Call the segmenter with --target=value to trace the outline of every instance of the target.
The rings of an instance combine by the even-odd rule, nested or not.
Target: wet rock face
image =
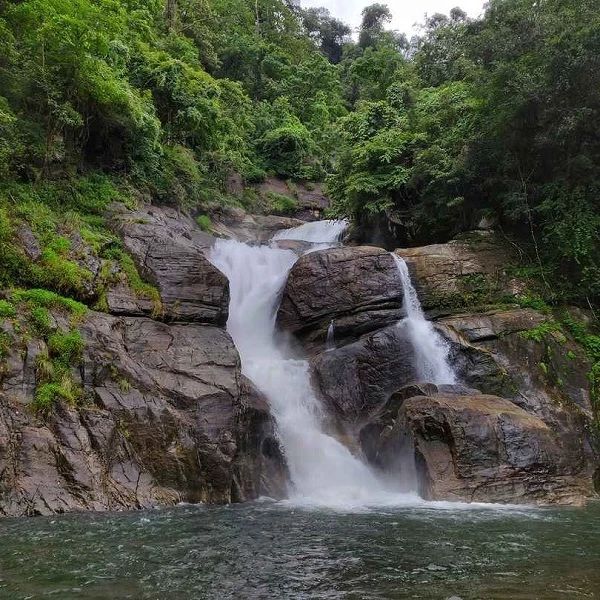
[[[564,402],[557,401],[560,397],[591,419],[592,409],[587,374],[590,368],[589,361],[579,347],[559,331],[549,333],[542,342],[527,338],[527,331],[549,321],[550,317],[532,309],[513,308],[477,314],[460,314],[447,317],[439,320],[440,330],[452,339],[456,366],[464,380],[491,394],[498,386],[505,388],[503,395],[512,399],[516,404],[546,420],[551,420]],[[490,361],[497,365],[503,372],[494,374]],[[465,362],[465,356],[469,356],[471,362]]]
[[[474,290],[485,288],[492,289],[497,295],[514,293],[516,284],[506,276],[505,270],[511,259],[511,254],[505,243],[498,239],[497,235],[489,231],[473,231],[447,243],[411,248],[404,248],[394,251],[407,262],[424,310],[433,309],[462,303],[464,294],[472,294]]]
[[[341,343],[357,339],[361,335],[396,322],[403,316],[401,282],[393,259],[384,249],[369,247],[344,247],[318,251],[302,256],[291,270],[283,294],[277,317],[279,327],[294,334],[309,352],[317,352],[324,347],[330,321],[334,321],[336,342]]]
[[[136,211],[113,210],[112,222],[122,238],[125,247],[135,260],[141,274],[158,287],[166,320],[198,322],[224,325],[228,316],[229,288],[227,278],[206,259],[205,252],[214,242],[214,238],[203,232],[189,219],[173,209],[152,207],[145,207]]]
[[[549,503],[578,503],[593,492],[592,475],[597,458],[592,437],[592,412],[586,375],[590,367],[580,348],[558,332],[539,342],[526,334],[551,318],[535,310],[510,307],[482,312],[447,314],[435,322],[435,327],[450,344],[450,359],[460,383],[449,387],[417,382],[410,342],[402,337],[401,328],[371,319],[366,327],[357,317],[374,314],[367,291],[361,297],[362,281],[371,292],[375,289],[367,276],[350,275],[363,258],[358,247],[346,263],[333,261],[327,255],[344,256],[339,249],[302,257],[285,290],[278,319],[281,326],[294,334],[309,352],[314,386],[333,421],[339,424],[351,447],[359,447],[370,462],[385,471],[407,468],[403,456],[414,464],[415,455],[420,466],[417,476],[426,496],[437,499]],[[499,266],[497,256],[491,264],[484,254],[464,260],[459,272],[494,273]],[[436,397],[435,411],[417,415],[413,398]],[[325,331],[334,317],[336,349],[325,351]],[[384,251],[368,248],[368,258],[385,256]],[[447,271],[447,293],[452,293],[452,274]],[[455,253],[454,243],[439,253],[443,255]],[[455,456],[455,439],[460,439],[461,451]],[[394,321],[402,317],[401,308],[394,316]],[[421,249],[414,249],[414,254],[427,254]],[[453,402],[457,412],[447,412]],[[344,321],[352,324],[345,330]]]
[[[494,396],[478,394],[460,394],[459,386],[450,394],[428,384],[408,385],[391,397],[378,414],[360,432],[361,448],[371,462],[391,474],[400,482],[419,489],[425,499],[455,501],[548,504],[579,504],[592,494],[590,465],[587,459],[584,438],[571,429],[571,434],[556,429],[507,400]],[[425,393],[409,398],[404,397],[420,391]]]
[[[421,492],[426,498],[465,501],[577,504],[590,494],[589,475],[586,469],[582,439],[579,444],[569,445],[542,420],[526,412],[507,400],[493,396],[462,396],[432,395],[412,398],[403,403],[396,422],[385,442],[383,452],[403,447],[411,449],[414,453]]]
[[[400,329],[394,325],[363,337],[358,341],[328,352],[324,352],[311,359],[312,379],[316,390],[327,408],[347,426],[354,428],[363,423],[388,400],[391,394],[407,383],[415,380],[416,374],[413,365],[412,348]]]
[[[169,325],[144,318],[118,318],[91,312],[81,328],[86,341],[85,358],[78,375],[85,394],[85,404],[76,408],[61,403],[47,419],[38,418],[30,408],[34,386],[17,375],[32,371],[33,356],[16,354],[11,358],[15,371],[8,374],[0,400],[0,515],[42,514],[75,510],[98,510],[147,507],[184,501],[227,502],[245,500],[266,494],[277,497],[284,493],[285,470],[265,401],[240,374],[239,357],[228,334],[216,327],[197,324]]]

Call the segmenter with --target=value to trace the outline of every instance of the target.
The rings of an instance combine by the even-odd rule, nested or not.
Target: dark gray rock
[[[129,286],[123,283],[118,283],[106,292],[106,299],[108,310],[111,314],[119,316],[151,316],[156,312],[156,308],[150,299],[138,296],[133,291]]]
[[[402,286],[394,260],[387,252],[379,248],[367,247],[342,247],[313,252],[300,258],[290,272],[277,317],[279,327],[294,334],[308,352],[317,352],[324,348],[329,322],[334,321],[336,342],[353,341],[364,334],[396,322],[404,316],[402,305]]]
[[[198,322],[223,325],[227,321],[229,296],[229,288],[227,278],[207,260],[205,254],[214,242],[214,238],[200,230],[192,220],[171,209],[146,206],[136,211],[130,211],[114,206],[111,219],[115,228],[122,237],[125,247],[134,259],[141,274],[158,288],[163,306],[163,315],[166,320]]]
[[[401,387],[390,395],[388,399],[366,424],[360,430],[358,434],[361,450],[371,463],[385,470],[390,470],[389,456],[382,455],[382,441],[386,439],[386,432],[390,432],[397,420],[399,412],[404,402],[410,398],[418,396],[431,396],[438,393],[438,386],[431,383],[424,382],[422,383],[412,383]]]
[[[267,243],[278,231],[303,225],[305,221],[290,217],[271,215],[255,215],[247,213],[243,209],[235,207],[221,207],[213,216],[213,233],[224,238],[235,239],[242,242]]]
[[[42,253],[41,248],[37,239],[29,227],[23,223],[17,229],[17,236],[21,246],[29,259],[35,261],[39,259]]]
[[[401,329],[394,325],[363,337],[358,341],[328,352],[324,352],[310,359],[314,385],[328,409],[346,424],[354,428],[365,422],[387,402],[391,394],[406,384],[416,380],[416,373],[413,364],[413,354],[410,342],[406,340]]]
[[[77,230],[70,235],[71,246],[69,252],[69,257],[83,269],[89,273],[89,278],[80,280],[81,289],[79,293],[80,299],[90,301],[96,299],[98,292],[97,285],[102,265],[102,260],[98,257],[97,252],[86,243]]]
[[[592,494],[591,474],[585,459],[583,440],[565,440],[541,420],[502,398],[482,395],[473,396],[436,395],[411,398],[402,404],[397,421],[383,444],[383,462],[389,462],[408,449],[413,452],[421,493],[428,499],[440,500],[554,504],[580,504]]]
[[[503,379],[511,384],[504,389],[502,395],[511,398],[519,406],[545,420],[552,419],[552,415],[560,408],[558,398],[592,418],[592,409],[587,374],[592,366],[580,347],[559,330],[551,330],[540,342],[527,336],[527,331],[551,321],[551,317],[531,309],[514,308],[505,310],[497,310],[479,314],[461,314],[441,319],[438,323],[440,329],[452,342],[456,364],[466,383],[491,394],[500,381],[489,369],[492,361],[501,369]],[[463,358],[468,355],[471,361],[465,364]]]

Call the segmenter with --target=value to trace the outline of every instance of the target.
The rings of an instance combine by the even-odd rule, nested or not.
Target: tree
[[[359,35],[359,46],[364,49],[375,46],[381,38],[384,32],[385,24],[390,22],[392,18],[391,12],[385,4],[375,3],[366,7],[362,11],[362,20]]]
[[[327,9],[323,8],[309,8],[301,12],[304,27],[308,34],[316,43],[321,51],[332,63],[336,64],[340,62],[342,57],[343,45],[349,41],[349,37],[352,31],[350,27],[341,21],[332,17]]]

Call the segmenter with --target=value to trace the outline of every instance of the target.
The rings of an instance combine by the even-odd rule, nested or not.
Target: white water
[[[311,387],[308,361],[289,358],[293,355],[284,339],[277,335],[275,321],[281,290],[297,257],[292,251],[268,246],[252,246],[232,240],[217,240],[210,256],[210,261],[228,277],[230,284],[230,314],[227,327],[240,353],[243,371],[268,398],[289,467],[291,480],[290,501],[299,504],[341,508],[421,501],[416,495],[403,495],[390,490],[368,467],[342,444],[324,431],[320,404]],[[276,234],[274,240],[288,239],[308,242],[319,247],[331,245],[339,239],[346,227],[344,222],[325,221],[311,223]]]
[[[332,320],[329,325],[327,333],[326,342],[326,350],[329,351],[336,349],[335,336],[335,330],[334,321]]]
[[[447,343],[435,329],[433,325],[425,317],[416,291],[412,283],[406,262],[393,252],[392,255],[398,268],[402,284],[404,305],[407,314],[406,318],[399,322],[398,326],[405,328],[413,348],[416,370],[420,380],[436,384],[456,384],[456,376],[448,361],[449,347]]]
[[[339,240],[348,226],[347,222],[343,220],[325,220],[306,223],[298,227],[279,231],[271,238],[275,241],[280,240],[289,240],[302,241],[322,245],[331,245]]]

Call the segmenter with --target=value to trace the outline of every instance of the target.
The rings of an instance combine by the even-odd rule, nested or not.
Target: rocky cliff
[[[0,303],[0,515],[47,514],[66,511],[138,508],[182,502],[227,502],[286,495],[286,467],[265,398],[241,375],[239,354],[225,329],[229,299],[228,280],[205,257],[215,239],[187,217],[171,209],[150,207],[134,210],[115,205],[108,218],[122,245],[120,262],[99,260],[81,239],[72,260],[83,261],[93,275],[86,297],[93,310],[48,293],[11,291]],[[312,252],[300,258],[289,275],[277,317],[279,327],[292,335],[310,359],[313,379],[333,432],[378,468],[401,481],[411,477],[427,499],[578,504],[592,495],[596,465],[595,430],[586,353],[550,312],[523,304],[523,282],[510,275],[511,248],[491,232],[476,232],[445,244],[397,250],[407,263],[426,312],[451,348],[450,358],[461,383],[444,387],[418,380],[410,342],[396,323],[405,316],[401,283],[392,255],[374,246],[350,246]],[[232,208],[215,217],[213,230],[220,235],[261,242],[276,231],[302,222],[288,216],[253,216]],[[335,348],[325,351],[327,331],[333,323]],[[36,250],[31,231],[22,231],[27,247]],[[301,251],[301,243],[289,242],[288,247]]]
[[[224,327],[228,310],[228,281],[205,259],[204,252],[213,241],[190,220],[169,209],[146,208],[135,212],[116,207],[110,219],[142,275],[157,291],[150,297],[138,293],[120,276],[111,277],[104,292],[107,313],[70,307],[52,297],[14,294],[4,302],[16,308],[2,322],[3,351],[0,396],[0,515],[46,514],[65,511],[137,508],[184,502],[224,502],[250,500],[262,494],[278,497],[285,494],[285,468],[265,400],[241,374],[239,355]],[[56,346],[62,340],[80,341],[80,347],[65,371],[61,362],[67,350]],[[50,407],[46,406],[44,392],[59,394]],[[43,313],[47,322],[36,322]]]
[[[590,396],[589,363],[583,350],[549,312],[521,307],[524,283],[510,276],[512,256],[509,246],[493,233],[481,231],[444,244],[396,251],[406,260],[423,305],[450,346],[450,359],[461,384],[437,387],[417,379],[411,343],[395,323],[402,314],[399,274],[384,251],[369,246],[317,251],[302,258],[291,271],[277,319],[281,326],[294,334],[311,358],[313,381],[339,435],[381,469],[402,480],[415,476],[422,494],[429,499],[535,503],[580,503],[593,494],[593,479],[597,461],[595,446],[596,429]],[[325,335],[330,322],[334,324],[335,349],[325,349]]]

